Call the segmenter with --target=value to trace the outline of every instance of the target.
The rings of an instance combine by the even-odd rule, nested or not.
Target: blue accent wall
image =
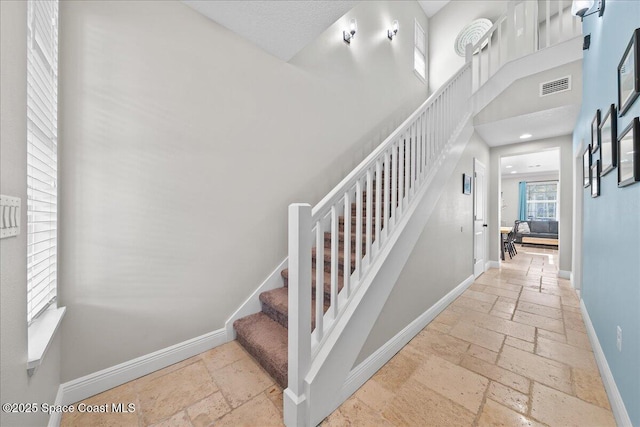
[[[583,272],[582,297],[633,426],[640,426],[640,182],[621,188],[617,188],[617,168],[601,178],[601,197],[591,199],[590,188],[584,189],[583,228]],[[583,100],[582,109],[574,133],[574,153],[577,157],[581,149],[581,141],[590,142],[590,125],[597,109],[605,113],[611,103],[617,104],[617,66],[635,28],[640,27],[640,0],[607,0],[603,18],[595,14],[585,18],[583,24],[583,35],[591,34],[591,49],[584,51],[583,70]],[[619,133],[630,123],[632,118],[640,115],[640,97],[618,122]],[[616,349],[616,328],[618,324],[623,330],[622,352]]]

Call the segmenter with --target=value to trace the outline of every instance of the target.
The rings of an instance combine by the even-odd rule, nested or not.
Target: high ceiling
[[[342,0],[338,1],[312,0],[279,1],[271,0],[219,0],[213,1],[183,0],[184,3],[214,21],[250,41],[269,53],[284,61],[288,61],[296,54],[350,10],[357,5],[360,1]],[[418,2],[427,16],[431,17],[451,0],[424,0]]]
[[[262,0],[242,1],[212,1],[182,0],[185,4],[230,30],[236,33],[284,61],[288,61],[298,52],[317,37],[343,15],[360,2],[344,0],[338,1],[309,0],[299,1],[268,1]]]

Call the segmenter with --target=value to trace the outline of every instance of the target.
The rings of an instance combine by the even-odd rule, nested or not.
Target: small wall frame
[[[640,181],[640,119],[636,116],[631,122],[621,133],[617,141],[618,165],[618,187],[623,187],[634,183]]]
[[[583,154],[583,187],[588,188],[591,184],[591,148],[590,143],[585,150]]]
[[[607,111],[602,119],[599,129],[600,139],[600,175],[604,176],[616,167],[617,163],[617,117],[615,104],[611,104],[609,110]]]
[[[618,75],[618,105],[619,115],[623,116],[640,94],[640,28],[636,28],[621,59],[617,69]]]
[[[471,175],[465,174],[463,172],[463,194],[467,195],[471,195],[472,179]]]
[[[591,196],[595,198],[596,197],[600,196],[600,161],[596,160],[594,164],[592,165],[591,170]]]
[[[601,121],[601,113],[600,109],[598,109],[592,121],[591,126],[591,150],[593,154],[599,149],[600,143],[600,136],[599,129]]]

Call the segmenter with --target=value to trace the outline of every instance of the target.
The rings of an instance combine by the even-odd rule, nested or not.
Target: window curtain
[[[527,183],[523,181],[524,182],[519,182],[519,220],[524,222],[527,218],[527,206],[526,193]]]

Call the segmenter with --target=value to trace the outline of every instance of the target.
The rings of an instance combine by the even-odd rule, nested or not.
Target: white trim
[[[487,266],[488,264],[489,268],[492,268],[499,269],[500,267],[500,263],[499,261],[495,261],[491,260],[487,262]]]
[[[345,400],[354,393],[416,335],[461,294],[474,282],[474,276],[471,275],[462,282],[387,342],[356,367],[352,369],[340,391],[341,399]]]
[[[50,415],[47,427],[59,427],[61,422],[62,416],[62,412],[54,412]],[[63,385],[59,385],[54,404],[55,407],[62,405],[63,393]]]
[[[281,287],[284,285],[281,273],[288,265],[288,258],[285,258],[245,301],[241,305],[225,322],[225,328],[228,342],[236,339],[236,333],[233,324],[234,321],[243,317],[260,312],[262,308],[259,296],[261,293]]]
[[[33,375],[38,367],[41,363],[52,341],[66,311],[65,307],[56,308],[51,307],[39,315],[28,327],[28,351],[27,372],[29,376]]]
[[[580,300],[580,306],[582,314],[587,331],[599,369],[611,406],[617,425],[623,427],[632,427],[631,421],[609,366],[602,348],[600,344],[596,333],[583,300]]]
[[[558,277],[561,278],[571,280],[572,276],[572,271],[560,270],[558,272]]]
[[[227,342],[227,331],[223,328],[183,342],[134,359],[62,384],[58,393],[60,396],[61,404],[65,405],[77,402],[86,398],[105,391],[194,356],[223,344]]]

